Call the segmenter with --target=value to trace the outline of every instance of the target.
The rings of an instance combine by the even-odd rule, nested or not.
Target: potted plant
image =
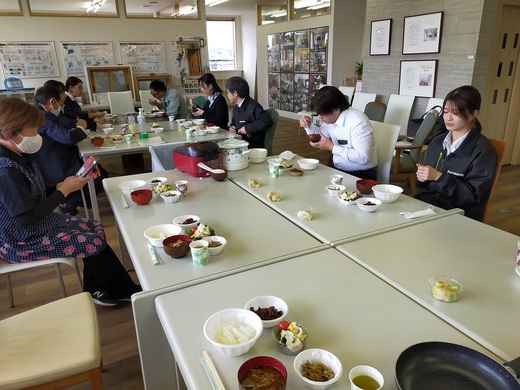
[[[362,79],[363,71],[363,60],[359,61],[361,62],[355,62],[354,72],[356,77],[359,79]]]

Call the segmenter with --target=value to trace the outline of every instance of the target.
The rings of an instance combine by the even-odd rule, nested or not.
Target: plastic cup
[[[369,388],[372,389],[378,390],[382,388],[384,384],[384,379],[382,374],[376,369],[370,366],[364,365],[353,367],[349,373],[349,378],[351,386],[351,390],[365,390]],[[367,382],[373,385],[369,387],[366,384]],[[375,387],[377,383],[378,387]]]
[[[140,133],[139,136],[140,139],[148,139],[148,133]]]
[[[127,144],[131,144],[133,142],[133,138],[132,134],[125,134],[125,139]]]
[[[209,245],[208,241],[202,240],[198,240],[190,243],[190,248],[192,257],[193,265],[196,266],[203,266],[207,265],[208,259],[208,245]]]
[[[279,176],[279,172],[280,166],[277,164],[269,164],[269,175],[272,177],[277,177]]]
[[[331,184],[334,185],[342,185],[343,176],[338,174],[335,174],[330,176]]]
[[[175,121],[175,116],[172,115],[168,117],[170,123],[174,123]]]
[[[182,196],[185,197],[187,193],[188,187],[188,181],[184,180],[179,180],[175,182],[176,189],[180,192],[181,192]]]

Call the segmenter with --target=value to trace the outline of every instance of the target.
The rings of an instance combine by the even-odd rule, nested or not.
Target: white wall
[[[187,36],[206,36],[206,30],[205,19],[192,21],[184,20],[142,19],[126,19],[123,14],[124,10],[123,0],[119,0],[120,18],[89,18],[67,17],[31,17],[25,3],[22,1],[24,16],[6,16],[0,17],[0,36],[3,41],[53,41],[56,49],[60,72],[60,77],[54,77],[64,82],[67,78],[61,51],[61,41],[112,41],[116,63],[120,63],[119,41],[165,41],[165,47],[168,73],[173,75],[175,63],[172,57],[172,46],[171,42],[176,40],[176,35]],[[47,78],[35,78],[31,79],[23,79],[24,86],[37,88],[45,82]],[[0,89],[3,89],[4,74],[0,74]]]

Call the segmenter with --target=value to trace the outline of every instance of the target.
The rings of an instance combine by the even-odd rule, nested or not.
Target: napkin
[[[290,161],[288,160],[292,160],[296,155],[290,151],[283,151],[279,156],[280,159]]]
[[[429,205],[427,209],[414,212],[401,212],[398,214],[406,216],[405,217],[405,218],[410,219],[414,219],[436,214],[433,206]]]
[[[146,146],[163,144],[165,143],[160,136],[156,136],[158,137],[151,137],[147,139],[138,139],[138,143],[142,146]]]

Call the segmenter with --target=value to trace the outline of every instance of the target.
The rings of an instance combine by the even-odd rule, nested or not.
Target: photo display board
[[[328,57],[327,53],[328,41],[328,27],[320,27],[312,29],[292,31],[268,35],[268,85],[269,107],[292,112],[309,111],[310,99],[321,86],[326,84],[328,67]]]
[[[112,42],[62,42],[62,53],[64,60],[67,77],[74,76],[86,79],[85,66],[110,65],[115,63]]]
[[[167,73],[166,57],[165,52],[165,46],[164,42],[120,42],[119,45],[122,63],[131,66],[133,74],[144,74]]]
[[[27,78],[51,78],[60,76],[55,50],[53,42],[0,42],[0,62],[2,67],[2,71],[5,78],[14,77],[22,79]]]

